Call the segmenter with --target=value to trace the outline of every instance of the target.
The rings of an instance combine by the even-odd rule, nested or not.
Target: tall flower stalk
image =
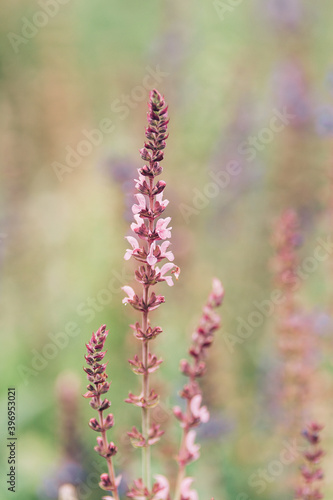
[[[162,361],[150,352],[150,342],[163,332],[159,326],[152,326],[150,320],[150,313],[161,305],[165,300],[164,296],[155,294],[152,289],[157,283],[166,281],[169,286],[173,286],[172,273],[177,278],[179,274],[179,268],[172,263],[174,259],[172,252],[168,250],[170,244],[168,240],[171,236],[170,217],[164,218],[160,217],[168,204],[168,200],[163,200],[163,192],[167,183],[159,180],[155,183],[155,178],[163,172],[160,163],[164,157],[164,149],[166,145],[168,118],[167,106],[164,99],[158,91],[154,90],[150,93],[149,102],[148,123],[145,134],[146,140],[143,147],[140,151],[141,157],[146,163],[143,167],[138,170],[139,177],[135,185],[137,192],[136,197],[137,203],[133,205],[132,210],[135,221],[130,227],[137,237],[130,236],[126,237],[131,247],[125,254],[125,261],[133,257],[138,263],[138,267],[135,272],[135,279],[141,286],[141,292],[136,293],[129,285],[122,288],[128,296],[122,300],[124,304],[128,303],[141,313],[141,323],[137,322],[131,326],[137,339],[141,341],[142,347],[141,358],[136,354],[129,362],[134,372],[142,377],[142,387],[141,394],[137,396],[131,393],[125,401],[141,408],[142,414],[142,426],[141,433],[135,426],[129,434],[134,446],[142,448],[142,470],[143,484],[136,483],[136,489],[151,489],[150,446],[158,441],[163,433],[157,425],[150,425],[150,409],[158,405],[158,395],[150,386],[150,374],[157,370]],[[160,268],[157,265],[165,259],[169,261]]]
[[[110,401],[106,398],[102,400],[101,396],[108,392],[110,385],[106,380],[108,376],[105,371],[106,369],[106,363],[101,363],[107,351],[102,352],[108,333],[104,324],[96,333],[93,333],[90,342],[86,344],[87,354],[85,357],[88,367],[84,367],[89,383],[87,387],[88,392],[84,393],[84,397],[90,399],[90,406],[98,412],[98,418],[90,418],[89,425],[91,429],[101,434],[97,439],[97,446],[93,449],[107,461],[108,473],[101,474],[99,486],[103,489],[112,493],[114,497],[104,497],[111,499],[119,500],[118,489],[121,480],[121,476],[116,477],[113,465],[112,458],[117,452],[117,448],[113,442],[108,442],[106,431],[113,427],[114,423],[113,414],[108,414],[105,418],[104,413],[111,405]]]
[[[298,254],[301,238],[299,231],[299,223],[297,215],[293,210],[286,210],[280,217],[275,225],[272,242],[275,249],[275,255],[272,262],[275,282],[281,293],[276,312],[277,322],[278,344],[282,362],[281,379],[281,396],[290,435],[294,438],[299,429],[303,424],[304,416],[307,410],[307,401],[309,397],[312,368],[310,363],[306,361],[313,350],[314,337],[311,322],[297,299],[297,292],[301,284],[298,270],[300,263]]]
[[[180,368],[181,372],[189,379],[181,391],[181,397],[186,400],[186,409],[184,413],[179,406],[174,407],[174,414],[179,421],[182,428],[182,436],[179,453],[177,458],[178,466],[178,473],[176,483],[176,491],[175,500],[197,499],[197,495],[195,491],[189,489],[194,478],[186,477],[186,466],[199,458],[199,452],[200,446],[195,443],[196,433],[194,429],[202,423],[208,422],[209,418],[209,412],[205,406],[201,406],[202,400],[202,392],[197,380],[203,376],[206,370],[206,365],[205,360],[207,353],[207,349],[211,346],[214,339],[214,332],[220,327],[220,317],[214,310],[223,303],[224,291],[221,283],[216,277],[213,281],[212,291],[209,296],[198,325],[192,336],[192,342],[189,351],[191,358],[191,362],[184,360],[181,361]]]

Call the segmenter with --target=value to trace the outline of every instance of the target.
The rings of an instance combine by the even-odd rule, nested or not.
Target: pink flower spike
[[[125,237],[132,247],[132,251],[131,249],[127,249],[125,254],[124,257],[125,260],[129,260],[133,253],[140,248],[138,242],[135,237],[130,236],[126,236],[128,237]]]
[[[191,490],[190,488],[194,478],[188,477],[182,480],[180,488],[181,496],[181,500],[198,500],[198,495],[196,490]]]
[[[128,301],[132,301],[135,295],[135,293],[133,289],[129,286],[125,286],[121,288],[128,296],[129,297],[125,297],[121,302],[125,304],[130,302]]]
[[[193,397],[190,404],[190,408],[192,413],[194,417],[200,419],[201,423],[205,423],[209,421],[209,413],[206,407],[207,406],[204,406],[200,407],[202,401],[202,397],[199,393],[197,395]]]
[[[168,217],[165,219],[162,218],[157,221],[155,230],[158,235],[160,239],[164,240],[171,237],[171,230],[172,228],[167,227],[171,220],[171,217]]]
[[[172,252],[170,251],[166,251],[170,244],[170,242],[168,241],[164,241],[160,246],[161,253],[161,257],[163,258],[167,258],[169,261],[173,261],[174,260],[174,256]]]
[[[154,476],[157,482],[160,489],[154,496],[154,500],[168,500],[169,496],[169,490],[170,488],[168,479],[164,476],[158,474]]]
[[[154,266],[157,262],[157,258],[154,256],[155,244],[153,243],[150,248],[149,252],[147,256],[147,262],[150,266]]]
[[[133,214],[139,214],[141,211],[146,209],[146,200],[143,194],[139,193],[135,195],[138,201],[138,204],[134,204],[132,207],[132,210]]]
[[[200,455],[199,453],[200,447],[198,444],[195,444],[196,433],[194,430],[190,430],[187,435],[186,440],[186,448],[188,452],[191,456],[193,461],[198,459]]]

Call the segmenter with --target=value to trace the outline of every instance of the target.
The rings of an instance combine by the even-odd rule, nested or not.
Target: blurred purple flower
[[[235,426],[235,422],[225,416],[221,415],[221,413],[216,413],[215,415],[211,413],[210,420],[206,425],[199,427],[197,432],[199,440],[215,440],[223,437],[231,433]]]
[[[308,88],[308,84],[304,70],[298,62],[290,60],[284,62],[277,67],[273,75],[273,85],[277,106],[280,109],[286,108],[287,113],[294,115],[291,121],[291,126],[302,126],[308,123],[312,114],[311,107],[312,107]]]
[[[132,212],[131,208],[133,203],[133,196],[135,192],[135,189],[133,185],[133,171],[137,168],[135,164],[131,160],[123,158],[111,157],[105,160],[102,165],[103,171],[107,173],[115,183],[119,185],[122,191],[124,198],[125,209],[123,215],[124,219],[128,222],[132,220]]]
[[[41,485],[38,489],[38,498],[45,499],[57,499],[58,495],[59,487],[64,484],[72,484],[77,486],[84,482],[85,477],[85,473],[81,465],[75,462],[65,460],[59,467],[48,475],[44,477],[43,481]]]
[[[292,29],[298,28],[302,22],[304,17],[304,11],[303,6],[301,0],[269,0],[267,3],[268,14],[272,21],[283,28]]]
[[[321,136],[327,136],[333,134],[333,106],[323,106],[316,109],[316,127],[317,133]]]
[[[313,325],[314,333],[321,337],[327,337],[331,335],[332,334],[333,324],[333,318],[327,313],[323,311],[318,311],[313,313]]]

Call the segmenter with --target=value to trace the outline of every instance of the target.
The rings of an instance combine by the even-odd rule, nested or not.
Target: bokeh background
[[[170,410],[184,381],[178,370],[179,359],[183,358],[214,275],[222,280],[226,290],[222,329],[217,336],[204,385],[205,401],[212,414],[211,422],[200,430],[201,459],[191,467],[200,497],[228,500],[293,499],[289,483],[301,462],[299,454],[259,491],[249,479],[279,457],[287,439],[281,431],[276,370],[279,362],[274,313],[265,317],[247,338],[231,346],[225,335],[234,335],[258,303],[268,298],[274,286],[269,263],[273,252],[270,244],[274,218],[291,206],[299,213],[304,244],[299,255],[311,256],[319,238],[328,239],[332,231],[332,149],[330,135],[333,131],[332,3],[290,0],[222,1],[164,1],[122,2],[118,0],[16,1],[5,0],[2,5],[0,63],[0,137],[2,165],[0,232],[1,268],[1,393],[2,401],[1,424],[5,437],[7,386],[17,388],[18,441],[17,492],[11,495],[18,500],[55,499],[59,485],[67,481],[78,484],[82,500],[101,498],[96,479],[104,465],[93,449],[95,435],[86,425],[93,412],[80,394],[86,389],[83,369],[84,344],[101,324],[106,323],[110,330],[108,349],[112,407],[117,422],[111,437],[121,448],[116,463],[125,478],[140,474],[139,453],[131,450],[125,432],[139,420],[139,412],[123,402],[129,390],[136,391],[138,382],[126,363],[138,348],[127,324],[136,320],[135,312],[123,306],[120,286],[128,284],[134,267],[123,260],[133,201],[133,179],[142,163],[137,151],[143,144],[149,88],[155,87],[166,96],[171,120],[163,174],[173,229],[173,251],[183,272],[173,289],[162,285],[167,303],[154,315],[165,331],[153,347],[166,361],[153,379],[163,401],[153,416],[168,431],[159,450],[155,449],[154,472],[175,474],[173,458],[180,434]],[[333,494],[333,479],[329,473],[333,461],[332,396],[332,354],[333,258],[331,249],[324,260],[305,278],[299,295],[311,318],[316,343],[314,377],[318,388],[309,403],[309,413],[325,424],[324,438],[327,499]],[[1,444],[2,476],[7,469],[7,452]],[[229,164],[236,165],[237,174],[225,177]],[[5,481],[1,483],[1,498],[8,498]],[[280,126],[278,131],[272,129],[272,119]]]

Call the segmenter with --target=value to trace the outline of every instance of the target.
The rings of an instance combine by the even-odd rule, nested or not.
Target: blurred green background
[[[333,110],[332,3],[289,0],[180,2],[174,0],[137,2],[70,0],[4,1],[2,6],[0,64],[0,116],[2,163],[0,233],[1,267],[2,397],[1,427],[5,438],[7,386],[17,388],[17,493],[9,494],[2,480],[0,497],[20,500],[55,499],[59,484],[68,481],[81,482],[81,499],[101,498],[93,473],[105,471],[93,448],[95,436],[86,425],[93,412],[80,395],[85,389],[83,357],[91,332],[105,322],[111,331],[107,342],[112,406],[116,424],[111,434],[121,450],[115,463],[125,478],[140,476],[139,453],[131,450],[125,432],[141,418],[138,411],[123,402],[129,390],[136,392],[139,384],[126,362],[139,348],[128,326],[138,318],[133,310],[123,307],[120,287],[129,283],[134,267],[123,259],[131,215],[134,177],[142,163],[137,150],[143,145],[149,89],[156,86],[169,103],[170,127],[162,178],[167,182],[165,196],[171,201],[166,214],[172,217],[174,259],[183,271],[174,288],[160,285],[167,302],[154,316],[165,332],[152,346],[165,360],[153,381],[163,400],[154,417],[167,431],[159,452],[155,447],[154,473],[176,473],[173,457],[180,434],[170,410],[184,381],[178,370],[179,360],[183,358],[214,275],[221,279],[227,292],[222,312],[223,324],[210,357],[204,399],[212,414],[211,422],[200,430],[201,459],[190,467],[200,499],[249,500],[292,498],[286,479],[300,465],[297,459],[259,493],[248,478],[277,458],[285,446],[279,428],[275,373],[278,355],[275,344],[274,317],[267,317],[247,339],[231,348],[226,339],[254,309],[254,302],[268,298],[272,290],[270,267],[272,222],[284,208],[293,207],[300,213],[304,243],[302,257],[311,256],[318,237],[327,238],[331,231],[332,202],[331,197]],[[332,256],[305,279],[300,296],[315,320],[318,349],[315,374],[318,386],[310,411],[325,423],[325,471],[333,464],[331,419],[332,415]],[[2,443],[1,456],[2,475],[7,471],[7,451]],[[327,499],[333,492],[333,477],[326,477]],[[275,116],[280,130],[271,130]],[[231,165],[236,165],[237,174],[230,175]],[[249,151],[249,137],[257,140]]]

